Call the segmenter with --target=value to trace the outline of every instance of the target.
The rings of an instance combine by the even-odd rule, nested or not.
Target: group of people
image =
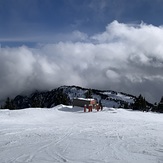
[[[90,104],[87,106],[88,105],[84,105],[84,112],[86,112],[88,108],[88,112],[92,112],[93,109],[96,109],[98,111],[102,110],[101,111],[103,110],[103,107],[100,99],[99,103],[98,103],[94,105]]]

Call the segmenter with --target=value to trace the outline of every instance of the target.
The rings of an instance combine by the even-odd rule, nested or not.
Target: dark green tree
[[[148,111],[147,108],[146,102],[145,98],[143,98],[142,103],[142,110],[144,111]]]
[[[92,90],[90,89],[85,93],[85,97],[88,98],[92,98]]]
[[[158,106],[157,102],[155,102],[151,110],[151,111],[156,112],[158,110]]]
[[[7,97],[6,101],[3,108],[5,109],[9,109],[12,110],[16,109],[15,104],[14,106],[14,101],[12,99],[11,101],[9,97]]]
[[[133,105],[133,110],[139,110],[146,111],[146,102],[145,98],[142,98],[144,97],[140,94],[136,99],[134,104]]]
[[[55,95],[53,100],[52,103],[55,103],[53,104],[57,105],[61,104],[68,105],[72,102],[71,101],[68,95],[62,91],[58,91]]]
[[[124,108],[127,109],[129,108],[129,106],[127,102],[124,103]]]
[[[163,113],[163,97],[162,97],[159,103],[156,111],[162,113]]]
[[[40,102],[39,98],[34,98],[31,104],[31,107],[35,108],[40,107],[42,107],[41,100]]]

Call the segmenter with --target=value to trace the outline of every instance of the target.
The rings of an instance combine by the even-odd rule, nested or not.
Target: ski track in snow
[[[92,113],[85,113],[77,107],[77,111],[73,108],[60,105],[51,109],[41,109],[37,108],[13,111],[5,110],[0,111],[0,162],[3,163],[60,163],[66,162],[71,163],[143,163],[163,163],[163,127],[162,129],[163,121],[163,114],[149,113],[119,109],[107,108],[100,112],[93,111]]]

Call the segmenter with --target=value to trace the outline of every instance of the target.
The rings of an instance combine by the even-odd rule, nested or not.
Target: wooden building
[[[84,98],[74,98],[73,101],[73,107],[76,106],[80,107],[84,107],[86,104],[87,108],[89,105],[93,105],[93,106],[97,104],[96,100],[94,99],[92,99],[88,98],[90,99]]]

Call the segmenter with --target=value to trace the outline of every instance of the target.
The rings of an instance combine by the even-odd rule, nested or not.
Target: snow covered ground
[[[58,162],[81,163],[163,163],[163,114],[150,113],[109,108],[104,108],[104,110],[100,112],[93,111],[92,113],[85,113],[79,108],[73,108],[60,105],[51,109],[35,109],[37,108],[9,111],[11,110],[0,110],[0,163],[53,163]]]

